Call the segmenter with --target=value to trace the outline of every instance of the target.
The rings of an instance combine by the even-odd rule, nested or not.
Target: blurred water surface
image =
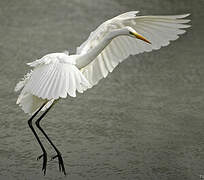
[[[204,174],[204,120],[204,72],[203,49],[204,45],[203,0],[155,0],[151,1],[143,0],[69,0],[54,1],[48,0],[26,0],[16,1],[6,0],[0,2],[0,77],[0,103],[1,107],[0,114],[0,180],[60,179],[81,180],[158,180],[198,180],[200,175]],[[42,161],[36,161],[36,157],[42,153],[27,124],[28,118],[15,103],[17,96],[12,90],[18,81],[28,70],[26,63],[34,60],[50,52],[58,52],[68,49],[71,53],[75,53],[75,48],[82,43],[95,28],[104,21],[123,12],[140,9],[142,15],[155,14],[174,14],[191,13],[192,28],[178,40],[162,50],[131,57],[126,61],[118,66],[109,76],[95,87],[82,94],[78,94],[77,98],[69,98],[58,103],[42,122],[43,127],[62,152],[68,174],[65,178],[58,170],[57,161],[48,162],[47,176],[44,177],[41,171]],[[50,156],[55,153],[44,140]]]

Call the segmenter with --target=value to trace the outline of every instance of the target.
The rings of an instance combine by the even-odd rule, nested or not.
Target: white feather
[[[115,67],[121,62],[126,59],[130,55],[134,55],[145,52],[149,52],[153,50],[159,49],[164,46],[167,46],[171,40],[176,40],[179,34],[182,34],[186,32],[181,28],[187,28],[191,26],[185,24],[191,20],[181,19],[189,16],[189,14],[169,16],[135,16],[139,11],[132,11],[120,15],[113,18],[105,22],[99,26],[96,30],[92,32],[88,38],[81,46],[77,48],[77,54],[85,54],[98,45],[101,41],[107,34],[115,29],[124,27],[129,26],[136,30],[140,34],[147,38],[147,39],[153,44],[149,45],[144,42],[140,40],[134,39],[127,36],[119,36],[112,40],[110,44],[89,64],[81,69],[81,71],[88,80],[92,86],[98,83],[100,79],[107,77],[108,72],[112,72]]]
[[[60,56],[52,55],[54,54],[47,55],[41,59],[40,59],[28,64],[34,67],[34,69],[24,77],[24,79],[17,84],[15,89],[16,91],[22,89],[18,99],[17,98],[17,103],[21,106],[24,112],[32,114],[45,102],[50,102],[42,109],[44,110],[50,106],[54,100],[61,98],[66,98],[68,93],[71,97],[76,97],[76,91],[81,93],[91,86],[84,76],[80,71],[75,65],[75,61],[74,56],[71,57],[62,55],[62,57],[60,52]]]
[[[75,97],[77,91],[82,93],[89,88],[98,83],[100,79],[107,77],[108,73],[113,71],[116,66],[123,61],[130,55],[135,55],[140,53],[152,51],[168,45],[170,41],[175,40],[179,37],[178,35],[185,33],[184,27],[185,29],[191,26],[186,24],[191,20],[183,19],[189,15],[189,14],[171,16],[135,16],[139,11],[131,11],[115,17],[101,24],[95,31],[91,32],[87,40],[79,47],[78,46],[76,55],[69,55],[67,51],[60,53],[54,53],[48,54],[37,60],[27,64],[34,68],[31,72],[27,73],[23,79],[16,85],[15,90],[16,91],[22,90],[18,98],[16,103],[20,105],[24,111],[24,112],[32,114],[41,106],[46,102],[47,103],[42,110],[47,109],[56,99],[65,98],[68,96]],[[132,28],[149,40],[153,44],[149,45],[142,41],[137,39],[134,39],[128,36],[121,36],[121,34],[110,41],[104,38],[110,33],[123,28],[127,26]],[[85,61],[80,63],[84,66],[78,66],[78,60]],[[85,54],[88,58],[80,59]],[[92,53],[94,49],[94,53],[90,54],[90,50]],[[86,63],[89,57],[91,59]],[[107,40],[109,44],[106,44]],[[98,48],[103,46],[103,48]]]

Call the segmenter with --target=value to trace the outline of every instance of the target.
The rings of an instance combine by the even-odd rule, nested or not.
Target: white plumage
[[[75,59],[63,53],[53,53],[45,56],[40,59],[30,63],[28,63],[29,66],[34,67],[33,71],[32,71],[25,76],[24,80],[19,82],[16,86],[15,90],[17,91],[23,88],[17,100],[17,104],[19,104],[26,113],[32,113],[36,111],[42,104],[48,101],[60,98],[66,98],[67,94],[72,97],[76,97],[76,91],[83,93],[86,89],[90,87],[90,84],[84,76],[80,71],[75,65]],[[42,109],[45,110],[46,108]]]
[[[47,57],[42,58],[39,62],[34,61],[33,63],[29,63],[30,66],[34,66],[36,67],[33,71],[31,76],[29,80],[26,84],[24,88],[24,91],[29,92],[34,95],[43,99],[52,100],[50,99],[66,98],[68,93],[71,97],[76,97],[76,90],[81,93],[85,90],[90,86],[89,83],[80,71],[75,65],[75,63],[74,59],[70,58],[72,56],[67,56],[67,58],[65,54],[58,53],[54,53],[56,54],[51,54]],[[63,56],[63,58],[62,59],[59,57]]]
[[[132,11],[120,15],[105,22],[99,26],[96,30],[92,32],[87,40],[79,47],[77,49],[76,55],[69,55],[66,53],[54,53],[46,55],[40,59],[28,64],[30,66],[34,69],[23,78],[16,86],[15,91],[22,90],[18,98],[17,102],[22,108],[24,112],[32,114],[46,102],[50,102],[43,109],[48,108],[53,101],[60,98],[66,98],[67,94],[72,97],[76,97],[76,91],[81,93],[99,82],[99,80],[106,77],[116,66],[130,55],[135,55],[140,53],[152,51],[168,45],[170,41],[175,40],[179,37],[178,35],[182,34],[186,31],[182,28],[187,28],[191,26],[186,24],[191,20],[183,19],[190,14],[169,16],[135,16],[139,11]],[[152,44],[148,44],[149,40]]]
[[[167,46],[171,40],[176,40],[179,36],[177,35],[185,33],[185,30],[181,30],[181,28],[187,28],[191,26],[185,24],[191,20],[183,19],[190,14],[170,16],[135,16],[139,11],[134,11],[125,13],[107,21],[100,25],[95,31],[91,33],[87,41],[84,42],[81,46],[77,48],[77,54],[85,54],[97,45],[103,39],[106,34],[115,29],[119,29],[128,26],[132,27],[137,32],[142,35],[151,42],[151,45],[137,39],[125,36],[119,36],[113,39],[109,45],[88,65],[81,70],[82,72],[92,85],[97,84],[99,80],[106,77],[108,73],[113,71],[116,66],[130,55],[134,55],[145,52],[149,52],[153,50],[159,49],[163,46]]]

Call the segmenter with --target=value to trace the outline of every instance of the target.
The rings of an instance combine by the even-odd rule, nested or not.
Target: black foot
[[[46,172],[47,160],[47,155],[48,154],[44,153],[38,157],[37,156],[37,160],[40,160],[43,156],[43,163],[42,170],[45,176]]]
[[[54,156],[50,159],[53,160],[56,158],[58,158],[59,168],[60,173],[61,171],[65,174],[63,175],[66,175],[65,167],[64,166],[63,159],[61,155],[62,154],[58,154]]]

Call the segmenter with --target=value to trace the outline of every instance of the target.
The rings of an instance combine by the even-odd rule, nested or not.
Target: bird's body
[[[41,110],[46,110],[45,114],[59,98],[66,98],[67,96],[76,97],[76,91],[81,93],[95,85],[103,78],[105,78],[116,66],[130,55],[135,55],[140,53],[152,51],[168,45],[170,41],[177,39],[179,34],[182,34],[186,31],[182,28],[187,28],[191,25],[185,25],[190,21],[184,18],[190,14],[169,16],[135,16],[139,11],[132,11],[120,15],[105,22],[98,27],[80,47],[78,47],[75,55],[69,55],[66,53],[54,53],[48,54],[41,58],[28,64],[34,69],[26,75],[23,80],[18,83],[15,89],[17,91],[22,90],[18,98],[17,102],[25,112],[33,115],[30,121]],[[59,155],[59,151],[55,149],[58,155],[59,163],[61,155]],[[45,154],[43,145],[38,141],[44,153]],[[61,158],[61,167],[63,171],[63,162]],[[44,173],[46,169],[46,165],[44,165],[44,169]],[[45,136],[44,131],[40,129]],[[36,136],[35,131],[34,134]]]

